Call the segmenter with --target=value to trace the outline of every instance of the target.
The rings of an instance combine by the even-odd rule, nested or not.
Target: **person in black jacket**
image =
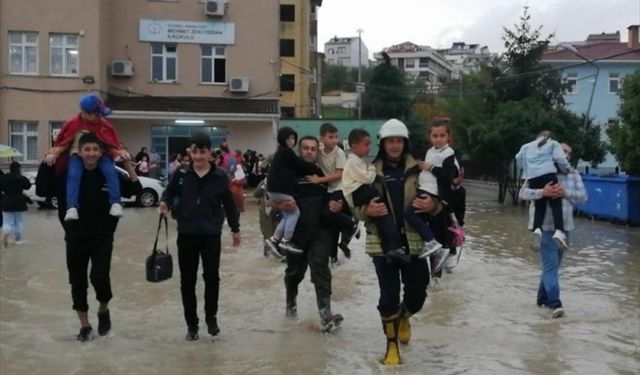
[[[271,164],[267,178],[267,192],[269,199],[275,202],[292,201],[293,195],[293,191],[297,178],[306,175],[313,175],[317,167],[314,163],[307,162],[294,153],[293,148],[297,142],[297,134],[292,128],[284,127],[279,130],[277,135],[278,147]],[[273,236],[265,242],[274,251],[278,247],[294,254],[300,254],[303,252],[297,244],[291,240],[300,214],[300,209],[294,205],[285,210],[281,211],[282,215],[281,219],[277,226]]]
[[[210,137],[203,133],[196,133],[190,139],[190,151],[192,163],[177,170],[172,177],[170,182],[162,197],[158,210],[159,214],[164,215],[173,209],[173,216],[178,220],[178,235],[177,242],[181,284],[181,292],[185,319],[188,327],[186,338],[190,342],[198,339],[199,321],[197,313],[197,300],[195,290],[199,260],[201,256],[203,265],[203,277],[205,285],[205,318],[209,335],[216,336],[220,331],[217,322],[219,287],[219,269],[221,246],[221,233],[225,215],[232,232],[233,245],[238,246],[241,240],[240,235],[239,214],[235,206],[229,186],[229,182],[225,171],[210,162],[212,153]]]
[[[3,192],[1,202],[3,221],[2,229],[3,229],[2,243],[7,248],[9,237],[12,233],[16,244],[22,243],[22,237],[24,230],[24,214],[27,209],[27,197],[24,196],[23,191],[29,189],[31,185],[28,179],[21,174],[21,166],[17,161],[13,161],[10,165],[10,170],[9,174],[4,175],[0,181],[0,188]]]
[[[97,315],[98,319],[98,333],[105,336],[111,329],[111,322],[108,304],[113,297],[110,280],[111,257],[113,250],[114,235],[119,219],[109,214],[111,205],[106,187],[106,181],[98,166],[98,161],[106,148],[94,133],[86,133],[79,138],[79,155],[83,163],[83,168],[79,194],[79,220],[65,221],[66,209],[66,175],[56,176],[59,219],[65,232],[66,258],[74,310],[76,311],[82,327],[77,337],[78,341],[84,342],[93,339],[93,330],[88,318],[87,290],[88,286],[87,275],[89,260],[91,263],[90,280],[95,290],[96,297],[100,304]],[[138,193],[142,188],[128,154],[123,165],[129,174],[127,181],[121,183],[121,195],[127,197]],[[40,190],[46,190],[46,182],[39,178]]]

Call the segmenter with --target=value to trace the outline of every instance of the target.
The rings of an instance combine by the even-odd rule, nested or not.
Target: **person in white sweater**
[[[352,153],[347,158],[342,175],[343,192],[346,199],[352,207],[356,207],[367,204],[372,200],[383,201],[381,196],[372,185],[377,175],[374,165],[366,164],[362,157],[368,156],[371,142],[369,133],[363,129],[353,129],[348,136],[348,142]],[[382,250],[390,264],[395,263],[406,264],[410,262],[410,256],[403,243],[400,232],[395,224],[390,209],[388,214],[373,219],[377,228],[382,244]]]

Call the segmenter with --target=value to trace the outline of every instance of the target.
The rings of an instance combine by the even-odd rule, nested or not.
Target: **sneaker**
[[[358,232],[359,226],[359,222],[355,220],[354,220],[351,228],[348,229],[341,232],[341,242],[347,244],[349,244],[353,239]]]
[[[97,315],[99,323],[98,324],[98,332],[100,336],[104,336],[105,335],[109,332],[111,328],[110,312],[111,311],[107,310],[104,312],[98,312]]]
[[[411,259],[411,255],[406,253],[404,248],[394,249],[389,251],[384,255],[386,255],[387,263],[392,264],[401,265],[410,263]]]
[[[442,248],[442,245],[434,239],[431,239],[433,240],[427,242],[425,241],[421,250],[418,256],[421,258],[425,258],[431,255]]]
[[[265,245],[269,252],[277,258],[279,259],[283,259],[285,258],[285,254],[280,250],[279,245],[279,241],[278,241],[271,237],[272,238],[269,238],[265,239]]]
[[[453,268],[457,267],[458,259],[458,255],[456,254],[454,255],[450,254],[446,259],[444,263],[443,267],[447,273],[452,273]],[[460,251],[459,248],[458,251]]]
[[[123,208],[121,204],[119,203],[113,203],[110,208],[109,213],[111,216],[118,217],[122,217],[123,213]]]
[[[92,340],[93,338],[93,333],[91,325],[86,327],[82,327],[76,337],[78,341],[82,342],[86,342]]]
[[[188,341],[195,341],[199,339],[198,332],[198,327],[196,326],[189,326],[188,329],[188,331],[185,338]]]
[[[556,229],[552,237],[554,242],[558,247],[559,249],[564,251],[568,250],[568,245],[566,241],[566,236],[563,231],[557,230]]]
[[[350,259],[351,257],[351,251],[347,245],[346,243],[342,242],[338,244],[338,246],[342,251],[347,259]]]
[[[215,318],[208,319],[207,322],[207,332],[212,336],[216,336],[220,333],[220,329],[217,324],[217,318],[213,317]]]
[[[296,319],[298,315],[297,312],[297,307],[296,305],[286,306],[285,316],[290,319]]]
[[[540,248],[542,235],[542,232],[540,228],[536,228],[532,233],[531,251],[538,252]]]
[[[320,326],[320,330],[323,332],[327,333],[329,332],[335,328],[339,327],[341,323],[344,319],[342,315],[340,314],[334,314],[325,319],[321,319]]]
[[[64,221],[68,221],[77,220],[79,219],[79,216],[77,208],[73,207],[67,209],[64,219]]]
[[[552,312],[552,318],[560,318],[565,316],[565,312],[563,308],[561,307],[556,307],[558,308],[554,308]]]
[[[298,247],[293,243],[290,241],[283,240],[280,244],[280,248],[285,250],[290,253],[295,254],[303,254],[303,250]]]
[[[441,248],[432,255],[433,263],[433,274],[436,274],[441,271],[442,267],[448,256],[450,251],[450,249],[446,248]]]

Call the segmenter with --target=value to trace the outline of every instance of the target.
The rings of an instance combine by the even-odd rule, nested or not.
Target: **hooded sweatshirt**
[[[316,174],[318,169],[315,163],[305,161],[294,153],[293,149],[288,147],[286,143],[287,140],[292,134],[295,138],[295,143],[297,143],[297,134],[291,127],[284,127],[279,130],[277,135],[278,147],[274,155],[267,177],[267,191],[285,194],[293,196],[297,179],[298,177],[306,175]]]

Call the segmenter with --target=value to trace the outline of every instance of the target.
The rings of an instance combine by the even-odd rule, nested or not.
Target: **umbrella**
[[[22,153],[21,153],[16,149],[10,146],[0,144],[0,158],[14,157],[18,156],[22,156]]]

